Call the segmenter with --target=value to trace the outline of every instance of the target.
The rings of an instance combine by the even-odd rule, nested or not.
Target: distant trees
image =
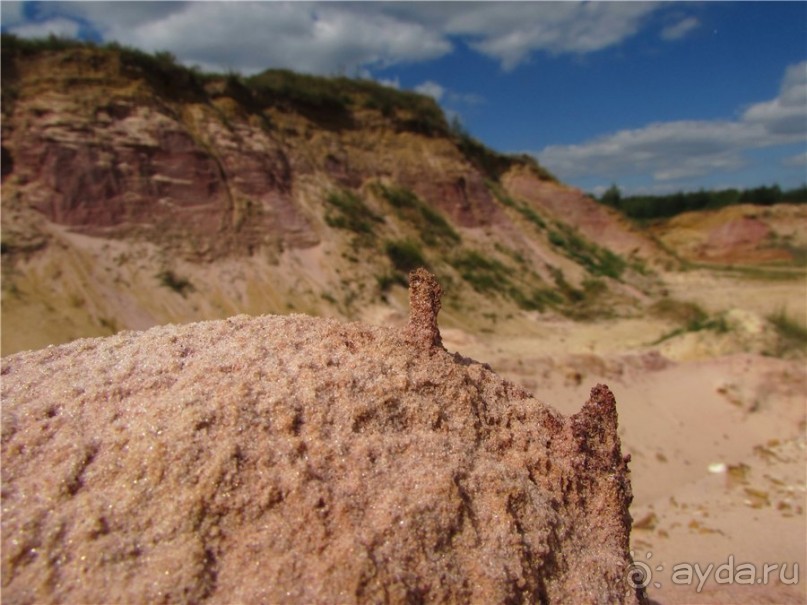
[[[744,190],[728,189],[708,191],[703,189],[695,192],[681,192],[664,195],[644,195],[624,196],[618,187],[614,184],[601,195],[598,201],[603,204],[614,208],[634,219],[645,220],[671,217],[684,212],[698,210],[713,209],[735,204],[771,205],[778,203],[807,203],[807,184],[797,188],[783,191],[778,185],[764,186]]]
[[[604,204],[615,208],[619,208],[622,198],[620,189],[615,185],[617,184],[612,184],[606,192],[600,197],[600,202]]]

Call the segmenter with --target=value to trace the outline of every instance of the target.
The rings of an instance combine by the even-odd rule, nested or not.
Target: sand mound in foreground
[[[458,602],[635,603],[638,599],[627,583],[630,485],[617,434],[615,401],[606,387],[598,386],[580,412],[567,419],[480,364],[443,350],[436,324],[440,290],[430,274],[420,271],[411,276],[412,319],[406,332],[301,316],[238,317],[80,341],[2,359],[2,578],[4,603],[54,602],[245,603]]]

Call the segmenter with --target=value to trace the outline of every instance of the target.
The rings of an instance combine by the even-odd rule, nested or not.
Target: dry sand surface
[[[755,331],[765,314],[784,308],[797,317],[807,299],[804,281],[751,281],[704,270],[665,276],[673,296],[740,319],[731,336],[687,334],[657,346],[650,345],[673,326],[653,317],[579,323],[560,318],[539,319],[517,336],[471,335],[456,329],[442,329],[442,344],[460,356],[436,357],[447,368],[468,357],[489,362],[493,370],[566,415],[579,413],[593,384],[606,383],[616,396],[622,452],[631,454],[630,473],[633,489],[631,548],[637,570],[649,571],[646,581],[650,603],[805,603],[807,476],[807,369],[803,359],[783,360],[750,352],[765,335]],[[464,442],[401,444],[389,451],[369,434],[390,426],[411,431],[430,408],[401,400],[400,407],[375,410],[364,400],[357,416],[344,423],[362,422],[369,431],[355,447],[393,464],[397,485],[360,503],[338,504],[338,491],[302,495],[330,455],[306,441],[306,431],[338,426],[338,420],[307,420],[295,434],[296,415],[321,396],[321,391],[297,390],[294,409],[272,408],[291,433],[272,436],[277,455],[292,458],[294,472],[266,487],[269,500],[299,507],[322,500],[326,514],[348,514],[361,548],[346,538],[325,551],[333,563],[359,557],[348,569],[367,599],[404,600],[415,572],[379,567],[379,561],[411,556],[442,531],[455,532],[453,540],[468,546],[469,526],[479,534],[480,518],[462,521],[467,491],[506,468],[508,487],[492,500],[487,534],[498,546],[483,556],[519,562],[508,570],[479,567],[478,559],[434,557],[448,599],[496,602],[532,590],[525,569],[524,517],[513,516],[504,493],[522,493],[518,475],[501,465],[505,449],[516,467],[526,462],[508,446],[487,460],[488,475],[456,475],[473,456]],[[199,444],[242,428],[253,419],[240,408],[214,413],[195,404],[234,389],[249,401],[260,401],[267,362],[251,360],[277,347],[278,329],[288,333],[279,341],[284,351],[308,346],[304,318],[250,320],[242,317],[208,324],[210,332],[193,337],[191,326],[159,328],[138,339],[127,335],[32,354],[42,366],[33,376],[46,376],[86,348],[87,359],[105,366],[104,385],[95,385],[84,397],[131,397],[126,384],[142,371],[118,356],[149,356],[135,409],[142,415],[150,390],[164,388],[171,379],[157,368],[183,367],[207,348],[207,365],[185,377],[189,407]],[[234,566],[252,570],[258,560],[210,558],[228,539],[258,552],[266,534],[232,536],[233,527],[219,521],[202,527],[202,542],[190,543],[184,528],[142,528],[193,554],[183,562],[156,551],[143,558],[144,546],[135,541],[115,543],[115,568],[135,578],[131,558],[184,573],[186,593],[156,581],[148,594],[200,600],[212,591],[204,570],[217,569],[217,590],[237,590],[225,581]],[[420,342],[420,350],[434,350],[436,333],[427,312],[418,328],[406,332],[396,315],[378,316],[403,327],[388,331],[362,327],[367,343],[380,334],[396,343],[381,357],[371,349],[361,358],[367,372],[385,376],[401,363],[409,385],[418,379],[405,342]],[[143,435],[119,446],[144,461],[140,474],[124,475],[136,483],[177,472],[159,461],[160,431],[186,424],[173,404],[156,418],[131,418]],[[210,491],[217,481],[237,488],[234,469],[251,458],[223,448],[191,474],[209,490],[198,499],[195,519],[207,519],[207,506],[217,514],[231,506]],[[345,325],[332,322],[313,338],[331,349],[328,355],[290,357],[294,372],[310,376],[317,364],[341,366],[338,381],[356,375],[357,360],[344,348]],[[268,571],[277,579],[290,564],[295,571],[291,600],[318,600],[326,590],[314,571],[290,553]],[[316,542],[329,531],[321,522],[294,516],[286,527],[271,526],[287,548],[301,548],[309,558]],[[404,524],[429,509],[439,513],[415,543],[390,541],[390,518]],[[63,446],[64,467],[53,471],[92,481],[92,473],[81,474],[84,445]],[[483,401],[500,401],[501,391],[489,391],[497,379],[482,366],[470,364],[462,381],[485,384]],[[349,388],[390,395],[405,384],[369,383],[367,376]],[[143,505],[134,485],[112,508],[120,514]],[[29,428],[44,439],[63,420],[46,415]],[[480,417],[466,406],[445,420],[474,433],[467,419]],[[86,504],[97,524],[110,497]],[[3,462],[7,463],[8,404],[4,393]],[[108,540],[106,522],[80,531]],[[425,484],[434,487],[409,503],[400,492],[421,490]],[[410,478],[403,468],[413,460],[429,461]],[[4,490],[4,553],[20,545],[6,546],[8,517]],[[57,384],[67,394],[77,387],[62,374]],[[12,372],[21,356],[4,359],[4,371]],[[351,491],[360,480],[351,474],[340,490]],[[161,341],[159,354],[147,353],[149,340]],[[250,337],[256,329],[264,341],[256,351]],[[420,304],[427,308],[435,299],[427,294]],[[254,380],[240,371],[250,363]],[[438,389],[425,378],[419,388]],[[49,578],[51,589],[58,585],[58,575]],[[69,531],[57,522],[50,531]],[[373,472],[359,465],[355,473]],[[239,514],[248,521],[249,507]]]
[[[649,344],[671,328],[659,320],[649,317],[582,324],[559,319],[541,324],[542,337],[473,336],[454,330],[442,331],[447,348],[490,362],[493,369],[566,413],[577,410],[586,397],[586,385],[599,382],[608,384],[617,397],[623,448],[633,456],[630,466],[634,495],[632,544],[635,560],[651,572],[647,589],[649,597],[657,603],[807,603],[807,522],[807,458],[805,428],[807,413],[807,368],[803,359],[784,360],[743,351],[765,335],[746,334],[739,338],[717,334],[687,334],[657,347]],[[807,289],[803,281],[764,282],[699,271],[677,274],[669,282],[675,297],[703,304],[708,310],[753,319],[785,307],[796,318],[807,312]],[[764,564],[774,565],[765,581]]]
[[[435,322],[441,287],[423,270],[410,276],[412,317],[403,331],[301,316],[238,317],[205,323],[167,326],[11,355],[3,359],[2,458],[3,465],[2,570],[3,603],[380,603],[639,603],[639,594],[628,584],[631,487],[617,431],[616,402],[607,387],[597,386],[575,414],[565,417],[477,362],[444,350]]]

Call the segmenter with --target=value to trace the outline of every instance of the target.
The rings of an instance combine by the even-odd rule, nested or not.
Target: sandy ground
[[[633,505],[633,545],[635,560],[651,572],[647,588],[650,598],[659,603],[807,603],[807,558],[805,418],[807,414],[807,368],[804,361],[786,361],[752,353],[762,349],[745,346],[755,338],[751,330],[748,343],[710,333],[689,334],[656,346],[651,344],[677,325],[649,316],[636,318],[580,323],[560,317],[530,320],[529,327],[493,326],[487,334],[473,335],[448,327],[441,328],[445,348],[490,364],[497,372],[529,389],[535,396],[566,413],[579,411],[592,386],[602,381],[612,389],[618,402],[623,448],[632,455]],[[807,325],[807,280],[762,279],[746,274],[694,270],[661,276],[672,298],[695,302],[712,314],[735,310],[757,319],[782,310]],[[368,310],[360,319],[379,324],[405,322],[406,305],[403,300],[397,313],[386,307]],[[70,284],[76,301],[100,298],[86,290],[97,276],[77,272]],[[154,270],[131,263],[131,284],[153,278]],[[271,306],[268,289],[244,293],[243,299]],[[294,262],[307,267],[317,262],[318,249]],[[212,294],[210,308],[198,310],[200,320],[219,312]],[[246,311],[255,315],[276,310],[256,306]],[[451,325],[449,308],[443,310],[441,326]],[[42,271],[43,289],[51,282],[47,266]],[[744,574],[748,563],[755,565],[753,577]],[[254,276],[260,268],[237,268]],[[113,316],[109,310],[99,308],[97,316]],[[764,564],[779,566],[765,576]],[[41,316],[32,305],[29,321]],[[176,308],[177,317],[188,314],[186,307]],[[92,265],[95,272],[108,270],[106,265]],[[66,318],[64,329],[79,329]],[[113,264],[115,249],[105,251]],[[172,296],[184,306],[192,301]],[[140,328],[154,323],[146,316]],[[312,314],[316,309],[298,308]]]
[[[631,467],[634,496],[632,545],[636,566],[646,571],[647,595],[655,603],[807,603],[807,519],[807,437],[807,367],[803,360],[784,360],[736,350],[738,346],[704,347],[687,334],[677,346],[653,347],[648,344],[670,327],[652,318],[585,324],[554,320],[536,327],[540,337],[503,338],[470,336],[457,330],[444,330],[443,337],[447,348],[490,363],[495,370],[531,390],[535,396],[567,413],[579,410],[591,387],[599,381],[609,385],[617,398],[623,449],[632,455]],[[727,277],[709,279],[707,272],[681,273],[668,282],[675,298],[697,302],[712,312],[740,309],[760,316],[785,307],[795,317],[806,311],[804,281],[760,282]],[[685,354],[694,348],[712,356]],[[700,341],[715,338],[707,333],[697,336]]]
[[[672,297],[691,300],[701,305],[707,310],[716,311],[734,308],[740,308],[765,315],[783,310],[793,316],[800,317],[804,321],[807,314],[807,280],[768,280],[724,273],[720,274],[705,270],[669,273],[663,274],[663,279]]]

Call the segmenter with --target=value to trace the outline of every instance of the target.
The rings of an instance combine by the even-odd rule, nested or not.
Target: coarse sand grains
[[[2,359],[2,603],[518,603],[636,603],[639,599],[628,583],[631,487],[618,436],[615,400],[606,386],[596,386],[579,413],[566,418],[481,364],[443,349],[436,323],[441,288],[432,275],[421,269],[410,275],[412,316],[406,331],[302,316],[233,317],[226,320],[166,326],[11,355]]]

